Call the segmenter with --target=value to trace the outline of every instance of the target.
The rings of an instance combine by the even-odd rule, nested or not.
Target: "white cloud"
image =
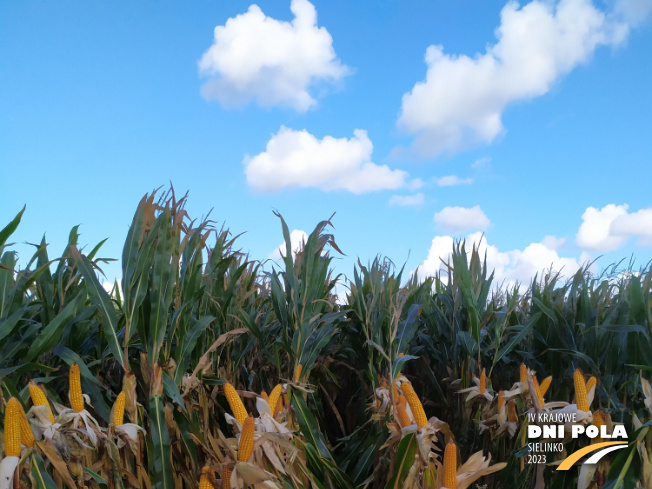
[[[490,221],[478,204],[472,208],[456,207],[446,207],[434,215],[434,220],[442,229],[455,234],[463,231],[474,230],[484,230],[489,227]]]
[[[652,246],[652,208],[642,209],[633,213],[629,213],[627,204],[620,205],[610,204],[602,208],[588,207],[582,216],[582,222],[576,236],[577,245],[586,250],[601,252],[613,251],[621,247],[632,237],[637,237],[640,245],[647,246]]]
[[[470,184],[473,182],[473,178],[461,178],[455,175],[451,175],[442,177],[435,178],[435,182],[438,186],[443,187],[454,186],[466,184]]]
[[[574,274],[580,267],[580,262],[574,258],[561,257],[553,246],[559,246],[564,240],[549,236],[539,243],[533,243],[521,250],[501,251],[495,246],[489,245],[481,233],[477,232],[467,236],[465,242],[466,252],[470,253],[474,245],[479,249],[480,256],[484,258],[486,252],[487,264],[489,271],[495,271],[495,283],[504,283],[510,286],[519,283],[527,284],[537,273],[540,279],[543,272],[551,268],[556,271],[561,271],[563,277],[568,277]],[[454,239],[450,236],[436,236],[433,240],[427,257],[417,270],[418,277],[422,281],[425,277],[437,275],[447,276],[447,269],[443,263],[452,262],[452,254]]]
[[[425,197],[423,193],[419,193],[411,195],[396,195],[392,196],[389,200],[389,205],[404,206],[416,206],[418,207],[423,205],[425,201]]]
[[[297,252],[301,250],[305,244],[308,238],[308,234],[304,231],[294,229],[290,234],[290,240],[293,257]],[[269,254],[268,258],[275,260],[285,256],[286,248],[286,243],[282,242],[273,252]]]
[[[261,192],[274,192],[289,188],[307,187],[318,188],[325,191],[336,190],[346,190],[356,194],[389,189],[398,189],[409,185],[407,172],[400,170],[393,170],[385,165],[377,165],[371,161],[373,146],[365,130],[355,130],[351,139],[327,136],[320,140],[305,130],[294,130],[282,127],[267,144],[266,151],[244,161],[247,183],[255,190]]]
[[[428,67],[425,80],[415,84],[411,92],[404,94],[398,125],[416,136],[413,144],[415,149],[424,156],[435,156],[444,151],[454,152],[474,143],[490,143],[503,132],[502,113],[509,104],[543,95],[563,76],[582,63],[587,62],[599,45],[616,45],[626,37],[629,29],[624,16],[615,13],[607,15],[593,6],[590,0],[562,0],[558,2],[535,0],[521,7],[516,1],[509,1],[501,11],[501,24],[496,30],[497,43],[487,47],[487,52],[473,56],[445,54],[442,46],[431,45],[427,48],[425,58]]]
[[[257,5],[251,5],[246,13],[228,19],[225,25],[216,27],[214,31],[214,42],[199,61],[200,75],[211,78],[201,88],[202,95],[208,99],[217,99],[225,106],[242,106],[254,99],[261,107],[286,106],[302,112],[315,105],[316,101],[308,90],[317,82],[339,80],[350,71],[337,59],[332,43],[332,37],[325,28],[317,26],[317,15],[314,6],[306,0],[292,0],[290,8],[295,18],[290,22],[280,21],[266,16]]]
[[[478,159],[471,164],[471,168],[477,170],[483,170],[491,168],[491,158],[489,157],[483,157]]]

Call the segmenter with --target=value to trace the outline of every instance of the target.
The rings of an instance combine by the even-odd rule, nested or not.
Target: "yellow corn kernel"
[[[597,384],[597,380],[596,377],[593,376],[592,375],[586,383],[586,389],[587,393]]]
[[[125,396],[124,390],[117,396],[114,406],[114,426],[119,426],[123,424],[124,420]]]
[[[428,421],[423,408],[422,404],[412,386],[409,382],[404,382],[400,385],[402,390],[411,409],[413,415],[415,419],[418,429],[428,425]]]
[[[508,421],[511,422],[516,422],[518,421],[518,417],[516,411],[516,405],[514,400],[510,400],[508,403]]]
[[[247,412],[241,399],[235,388],[228,382],[224,384],[224,391],[234,416],[241,425],[247,417]]]
[[[238,451],[238,460],[242,462],[247,462],[249,459],[253,450],[253,445],[255,425],[253,416],[249,415],[244,421],[242,432],[240,436],[240,439]]]
[[[41,388],[32,381],[30,381],[28,387],[32,401],[35,406],[47,405],[49,412],[49,419],[52,424],[54,424],[55,420],[49,403],[45,394]]]
[[[404,395],[400,395],[398,399],[397,408],[397,412],[399,423],[402,428],[409,426],[413,423],[412,422],[406,408],[407,404],[407,401]]]
[[[261,393],[261,398],[262,398],[266,401],[268,401],[268,395],[264,389]]]
[[[457,447],[451,438],[446,446],[443,461],[443,467],[442,488],[451,489],[456,489],[457,485]]]
[[[502,390],[498,392],[497,411],[499,412],[503,409],[505,402],[504,395],[504,391]]]
[[[541,406],[543,407],[544,403],[543,394],[542,396],[541,391],[539,383],[535,375],[532,376],[533,385],[535,389],[535,393],[534,394],[537,398]]]
[[[580,369],[576,369],[574,373],[574,379],[575,391],[576,403],[577,407],[580,411],[587,412],[589,411],[589,407],[588,403],[586,385],[584,377]]]
[[[527,368],[525,364],[523,362],[520,366],[520,382],[526,384],[527,384],[527,377],[528,373],[527,372]]]
[[[210,480],[210,475],[212,471],[211,470],[209,466],[205,466],[202,470],[199,483],[199,489],[214,489],[214,487]]]
[[[545,396],[545,395],[551,384],[552,378],[552,376],[549,376],[541,382],[540,387],[540,392],[542,397]]]
[[[222,480],[222,489],[231,489],[231,485],[230,483],[232,472],[233,471],[225,466],[223,469]]]
[[[268,399],[268,404],[272,413],[274,416],[277,414],[276,410],[282,391],[282,384],[277,384],[271,392]]]
[[[301,375],[303,367],[303,366],[304,365],[300,364],[295,368],[294,377],[294,382],[299,382]]]
[[[22,407],[20,403],[16,398],[12,397],[6,404],[4,426],[4,447],[5,457],[20,457],[21,451],[21,436],[20,413]]]
[[[20,420],[21,440],[22,444],[29,448],[34,447],[35,439],[31,427],[28,421],[24,410],[21,404],[19,402],[18,404]]]
[[[484,394],[486,389],[486,374],[484,369],[483,368],[479,381],[479,390],[480,394]]]
[[[598,428],[600,430],[602,426],[606,425],[605,420],[603,414],[601,411],[597,411],[593,413],[593,417],[592,424]],[[592,439],[591,444],[599,443],[605,441],[599,436]]]
[[[80,412],[84,410],[84,403],[81,386],[79,365],[76,363],[72,363],[74,364],[70,367],[69,376],[69,394],[71,406],[76,412]]]

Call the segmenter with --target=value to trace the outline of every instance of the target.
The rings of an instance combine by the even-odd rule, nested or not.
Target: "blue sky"
[[[526,280],[538,269],[552,265],[572,273],[582,262],[602,256],[596,268],[634,255],[638,266],[652,259],[652,204],[648,182],[652,181],[652,0],[616,0],[598,3],[580,0],[511,3],[470,1],[264,1],[234,2],[2,2],[0,38],[0,226],[4,226],[26,204],[23,222],[13,237],[23,265],[31,254],[30,246],[45,234],[53,256],[60,256],[71,227],[80,223],[81,242],[90,248],[106,237],[103,256],[118,258],[138,200],[147,192],[172,182],[178,195],[189,191],[188,211],[193,218],[208,214],[240,235],[239,245],[255,259],[267,259],[283,240],[275,209],[281,212],[297,237],[334,213],[335,237],[346,256],[337,262],[337,270],[349,276],[358,257],[364,264],[379,253],[424,275],[437,271],[454,238],[477,239],[484,232],[483,246],[501,281]],[[119,277],[118,263],[105,267],[109,280]]]

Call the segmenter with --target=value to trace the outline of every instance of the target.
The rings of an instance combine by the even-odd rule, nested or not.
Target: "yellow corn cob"
[[[303,367],[302,364],[299,364],[295,369],[294,378],[294,382],[298,382],[300,379]]]
[[[20,414],[22,407],[17,399],[12,397],[6,404],[4,426],[4,447],[5,457],[20,457],[21,451],[21,437]]]
[[[516,407],[515,402],[514,400],[510,400],[508,403],[508,421],[511,422],[517,422],[518,418],[516,411]]]
[[[486,389],[486,374],[484,369],[483,368],[479,381],[479,390],[480,394],[484,394]]]
[[[542,397],[545,396],[545,395],[551,384],[552,378],[552,376],[549,376],[541,382],[540,387],[540,392]]]
[[[222,489],[231,489],[231,485],[230,483],[232,472],[233,471],[225,466],[223,470],[222,479]]]
[[[413,415],[415,419],[418,429],[428,425],[428,421],[423,408],[422,404],[412,386],[409,382],[404,382],[401,384],[401,388],[411,409]]]
[[[268,399],[268,404],[273,415],[276,415],[276,410],[278,402],[282,392],[282,384],[277,384],[271,392]]]
[[[199,483],[199,489],[214,489],[213,485],[210,481],[209,477],[212,471],[211,470],[209,466],[205,466],[202,470]]]
[[[253,450],[253,445],[255,425],[253,416],[249,415],[244,421],[242,433],[241,432],[238,453],[238,460],[242,462],[247,462],[249,459]]]
[[[448,489],[456,489],[457,483],[457,447],[451,438],[446,446],[443,461],[443,466],[442,487]]]
[[[30,448],[34,446],[35,440],[31,427],[28,421],[22,405],[18,402],[19,413],[20,419],[21,441],[23,445]]]
[[[49,403],[43,390],[32,381],[30,381],[28,387],[32,401],[35,406],[47,405],[49,412],[49,419],[52,424],[54,424],[55,420]]]
[[[264,389],[261,393],[261,397],[265,400],[268,401],[268,395]]]
[[[235,389],[229,382],[224,384],[224,389],[227,400],[231,408],[233,415],[240,424],[244,422],[247,417],[247,412],[245,408],[239,395]]]
[[[589,407],[587,397],[586,383],[585,382],[584,377],[580,369],[576,369],[574,373],[574,379],[575,391],[576,403],[577,407],[580,411],[587,412],[589,411]]]
[[[119,426],[123,424],[124,418],[125,398],[125,394],[122,390],[117,397],[114,406],[114,426]]]
[[[596,377],[593,376],[592,375],[586,383],[586,389],[587,393],[597,384],[597,380]]]
[[[400,425],[403,428],[411,425],[412,423],[406,409],[407,401],[404,395],[400,395],[398,400],[397,409],[397,413]]]
[[[537,378],[533,375],[532,377],[533,385],[535,389],[535,393],[534,394],[537,398],[541,406],[544,406],[544,401],[542,393],[541,395],[541,391]]]
[[[527,368],[525,364],[523,362],[520,366],[520,382],[523,383],[527,384]]]
[[[606,424],[603,415],[601,411],[597,411],[593,413],[593,419],[592,424],[598,428],[599,429]],[[599,443],[603,441],[603,439],[599,436],[592,439],[591,444]]]
[[[499,412],[503,409],[505,403],[504,396],[504,391],[500,390],[498,394],[497,409],[498,413]]]
[[[397,389],[395,383],[392,383],[392,388],[393,402],[396,403],[398,402],[399,398],[399,394]]]
[[[70,398],[71,406],[76,412],[80,412],[84,410],[84,403],[81,386],[79,365],[76,363],[72,363],[74,364],[70,367],[69,376],[69,394]]]

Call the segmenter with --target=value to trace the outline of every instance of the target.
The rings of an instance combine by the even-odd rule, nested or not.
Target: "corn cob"
[[[301,375],[303,367],[302,363],[301,365],[300,363],[295,369],[294,378],[294,382],[299,382]]]
[[[211,482],[209,477],[212,471],[211,470],[209,466],[205,466],[202,470],[199,483],[199,489],[214,489],[214,487],[212,483]]]
[[[261,398],[262,398],[266,401],[268,401],[268,395],[264,389],[261,393]]]
[[[486,389],[486,374],[484,369],[483,368],[479,381],[479,390],[480,394],[484,394]]]
[[[423,408],[422,404],[412,386],[409,382],[404,382],[401,384],[401,388],[411,409],[413,415],[415,419],[418,429],[428,425],[428,421]]]
[[[232,472],[233,471],[225,466],[223,469],[222,480],[222,489],[231,489],[231,485],[230,483]]]
[[[125,394],[122,390],[117,397],[114,406],[114,426],[118,426],[122,425],[124,420],[125,398]]]
[[[516,412],[516,408],[515,401],[511,399],[508,403],[508,421],[511,422],[516,422],[518,421],[518,417]]]
[[[29,448],[34,447],[35,439],[31,427],[28,421],[24,410],[21,404],[19,402],[18,404],[20,420],[21,440],[22,444]]]
[[[392,390],[393,402],[396,403],[398,402],[399,398],[399,394],[397,389],[395,383],[392,383]]]
[[[599,429],[606,424],[603,415],[601,411],[597,411],[593,413],[593,419],[592,424],[598,428]],[[603,441],[603,439],[599,436],[592,439],[591,444],[599,443]]]
[[[235,389],[229,382],[224,384],[224,389],[227,400],[230,406],[234,416],[241,425],[247,417],[247,412],[245,408],[239,395]]]
[[[527,368],[525,364],[523,362],[520,366],[520,383],[527,384],[527,377],[528,373],[527,372]]]
[[[502,389],[498,394],[497,407],[497,411],[499,412],[503,409],[505,402],[504,396],[504,392]]]
[[[580,369],[576,369],[574,373],[574,379],[575,391],[576,403],[577,407],[580,411],[587,412],[589,411],[589,407],[587,397],[586,382],[585,384],[584,376]]]
[[[80,371],[78,363],[74,363],[70,368],[69,375],[69,392],[71,407],[78,413],[84,411],[84,401],[82,393],[80,378]]]
[[[268,399],[268,404],[273,415],[276,416],[277,412],[276,410],[282,391],[282,384],[277,384],[271,392]]]
[[[537,378],[533,375],[532,377],[533,385],[535,389],[535,393],[534,394],[537,398],[541,406],[543,407],[544,403],[544,399],[542,393],[541,395],[541,391]]]
[[[47,405],[49,413],[49,419],[52,424],[54,424],[55,420],[49,403],[43,390],[32,381],[30,381],[28,387],[32,401],[35,406]]]
[[[442,488],[451,489],[456,489],[457,483],[457,447],[451,438],[446,446],[443,461],[443,467]]]
[[[20,413],[22,408],[19,401],[15,398],[11,397],[6,405],[5,411],[4,432],[4,447],[5,457],[20,457],[21,451],[21,436]]]
[[[253,450],[253,445],[255,425],[253,416],[249,415],[244,421],[242,432],[240,436],[240,439],[238,451],[238,460],[241,462],[247,462],[249,459]]]
[[[540,387],[540,392],[542,397],[545,396],[545,395],[551,384],[552,378],[552,376],[549,376],[541,382]]]
[[[397,413],[400,425],[403,428],[411,425],[412,423],[406,409],[407,401],[404,395],[400,395],[398,399],[397,408]]]
[[[586,389],[587,393],[597,384],[597,380],[596,377],[593,376],[592,375],[586,383]]]

